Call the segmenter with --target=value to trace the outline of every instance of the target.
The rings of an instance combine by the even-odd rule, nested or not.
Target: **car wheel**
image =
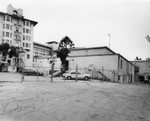
[[[86,77],[83,79],[88,80],[89,80],[89,77]]]
[[[66,78],[70,80],[72,78],[70,76]]]

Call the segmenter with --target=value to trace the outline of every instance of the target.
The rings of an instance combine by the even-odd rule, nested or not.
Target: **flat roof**
[[[50,49],[52,49],[52,48],[43,44],[37,42],[33,42],[33,45],[35,45],[43,47]]]
[[[74,48],[69,50],[71,51],[75,51],[78,50],[76,51],[81,50],[85,50],[89,49],[87,50],[98,49],[106,49],[113,53],[113,54],[117,54],[116,53],[106,46],[101,46],[103,47],[89,47],[85,48],[87,47],[83,48],[85,47],[81,48]]]

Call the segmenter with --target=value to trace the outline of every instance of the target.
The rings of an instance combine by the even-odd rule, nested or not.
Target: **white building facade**
[[[34,28],[37,23],[38,22],[34,21],[24,18],[23,14],[23,10],[19,8],[19,9],[14,8],[10,3],[7,8],[7,13],[1,12],[0,13],[0,44],[4,43],[8,43],[10,46],[14,46],[19,48],[25,52],[25,53],[20,54],[20,58],[22,58],[24,62],[24,65],[32,66],[33,54],[33,42]],[[9,66],[12,67],[13,65]]]

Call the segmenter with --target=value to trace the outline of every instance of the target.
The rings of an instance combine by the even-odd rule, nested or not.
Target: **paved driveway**
[[[47,81],[43,82],[26,82],[0,83],[0,121],[150,121],[150,87],[147,85],[141,85],[110,83],[91,82],[87,82],[81,81],[77,82],[73,81],[65,81],[67,82],[60,81],[56,81],[52,83]]]

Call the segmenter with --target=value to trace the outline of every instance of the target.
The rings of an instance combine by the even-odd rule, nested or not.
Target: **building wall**
[[[128,61],[123,57],[119,55],[118,56],[118,63],[119,61],[118,66],[118,74],[119,78],[118,76],[118,81],[123,82],[134,82],[134,75],[135,77],[134,72],[134,65]]]
[[[149,73],[150,73],[150,61],[136,61],[134,62],[135,66],[139,67],[139,71],[138,74]]]
[[[109,76],[108,78],[112,80],[112,81],[116,81],[114,79],[114,73],[117,73],[118,71],[118,56],[114,55],[106,55],[102,56],[91,56],[75,57],[70,57],[68,58],[69,64],[69,69],[74,70],[75,70],[77,65],[78,65],[78,69],[81,70],[85,70],[89,69],[90,66],[93,65],[96,71],[104,71],[102,72],[105,76]]]
[[[122,56],[118,54],[114,54],[113,51],[110,50],[106,48],[101,48],[97,49],[84,49],[71,51],[69,58],[68,56],[69,65],[69,69],[71,69],[75,70],[77,66],[79,70],[80,69],[84,70],[88,69],[91,65],[94,66],[94,69],[101,72],[107,77],[111,80],[113,81],[120,82],[134,82],[134,65],[131,63],[126,59]]]
[[[3,29],[3,17],[4,16],[0,15],[0,43],[2,43],[2,39]]]

